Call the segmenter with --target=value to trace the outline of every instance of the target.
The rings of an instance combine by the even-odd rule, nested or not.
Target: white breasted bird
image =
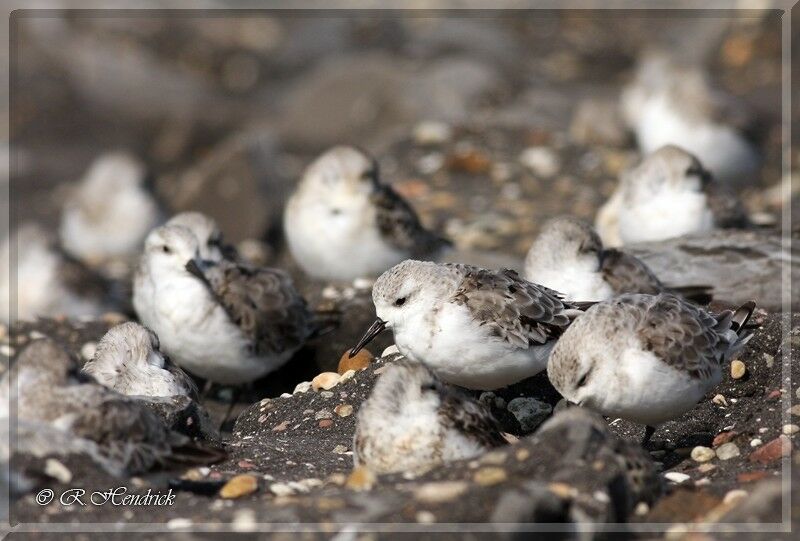
[[[434,258],[449,242],[424,228],[412,207],[388,185],[381,182],[376,161],[354,147],[338,146],[326,151],[307,168],[295,192],[288,201],[284,216],[284,228],[289,248],[294,258],[308,275],[318,279],[351,281],[356,278],[376,275],[407,258]]]

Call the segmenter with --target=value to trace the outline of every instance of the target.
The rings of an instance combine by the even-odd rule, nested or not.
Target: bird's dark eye
[[[425,392],[428,391],[435,391],[437,388],[435,383],[433,382],[429,382],[421,384],[421,391]]]
[[[162,246],[162,252],[168,254],[172,253],[172,251],[170,247],[166,245]]]
[[[591,369],[586,372],[583,375],[579,380],[576,386],[576,388],[580,388],[586,385],[589,376],[591,372]]]
[[[399,307],[404,305],[407,299],[407,297],[400,297],[402,298],[398,298],[394,303],[395,306]]]

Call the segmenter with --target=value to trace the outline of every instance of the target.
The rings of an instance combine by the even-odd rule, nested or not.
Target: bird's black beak
[[[191,274],[199,278],[204,278],[204,271],[213,266],[215,262],[207,260],[202,259],[196,256],[196,257],[188,261],[185,265],[186,270]]]
[[[379,334],[385,330],[387,323],[378,317],[375,322],[368,328],[364,335],[355,346],[349,351],[349,358],[353,357]]]

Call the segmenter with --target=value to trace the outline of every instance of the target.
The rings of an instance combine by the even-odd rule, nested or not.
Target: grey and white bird
[[[741,203],[723,187],[714,181],[712,175],[695,156],[677,146],[669,145],[660,148],[644,158],[639,165],[623,173],[616,190],[597,214],[595,226],[605,245],[612,247],[639,242],[658,241],[694,233],[706,232],[716,227],[746,227],[749,221]]]
[[[149,397],[189,396],[196,399],[197,389],[192,379],[159,350],[159,339],[154,332],[135,322],[126,322],[110,329],[98,343],[94,357],[84,365],[83,372],[94,378],[97,382],[122,394]]]
[[[186,211],[175,215],[167,221],[166,225],[175,225],[185,227],[191,231],[197,239],[201,259],[209,261],[220,261],[225,258],[236,262],[239,258],[236,248],[225,241],[223,234],[216,221],[208,215],[195,211]]]
[[[0,385],[0,402],[6,408],[12,399],[16,402],[16,420],[26,437],[36,439],[38,434],[68,434],[73,439],[83,441],[84,445],[71,447],[83,449],[110,471],[117,474],[130,474],[143,472],[157,466],[168,466],[180,463],[203,463],[216,461],[224,457],[222,451],[198,443],[168,429],[156,414],[147,409],[140,401],[127,397],[97,383],[89,376],[81,372],[78,363],[51,339],[34,340],[20,353]],[[0,417],[8,417],[9,410],[0,411]],[[40,440],[36,446],[43,446]]]
[[[581,312],[579,303],[565,302],[559,293],[523,279],[513,270],[492,271],[461,264],[443,264],[408,260],[388,270],[379,277],[374,286],[372,296],[378,318],[351,352],[352,356],[384,329],[392,329],[398,350],[407,358],[425,364],[446,382],[472,389],[489,390],[504,387],[543,371],[555,341]]]
[[[637,293],[656,294],[664,292],[671,292],[698,303],[707,305],[711,300],[711,286],[666,287],[644,262],[629,253],[613,248],[605,249],[599,236],[590,224],[578,219],[564,216],[552,219],[545,223],[526,256],[525,265],[525,279],[563,293],[567,300],[600,301],[625,293]]]
[[[714,315],[671,294],[650,295],[642,294],[627,294],[592,306],[563,334],[553,350],[547,369],[548,377],[556,389],[569,401],[594,410],[608,416],[624,418],[647,426],[645,441],[651,436],[657,425],[678,417],[692,408],[701,398],[721,381],[723,365],[740,352],[752,335],[744,332],[744,327],[755,308],[755,303],[749,302],[735,311],[727,311]]]
[[[486,407],[460,390],[442,382],[424,365],[406,360],[399,360],[388,365],[376,383],[369,397],[359,409],[353,447],[354,466],[363,466],[378,474],[397,472],[419,473],[445,462],[474,457],[494,448],[507,444],[496,421]]]
[[[224,259],[215,262],[201,259],[198,241],[192,231],[182,226],[171,225],[157,228],[147,236],[144,253],[134,279],[134,306],[141,322],[157,333],[163,350],[181,367],[196,375],[217,383],[235,385],[251,382],[282,366],[318,330],[314,315],[285,272],[277,269],[251,267]]]
[[[115,152],[102,155],[96,159],[67,201],[62,212],[59,231],[61,243],[66,251],[75,257],[92,265],[101,265],[113,259],[127,259],[136,257],[148,232],[160,222],[161,216],[160,208],[152,193],[145,186],[145,167],[138,159],[124,152]]]
[[[626,86],[621,96],[621,107],[624,118],[635,134],[641,153],[648,154],[666,145],[679,145],[694,155],[723,183],[745,185],[752,180],[760,164],[759,154],[744,133],[752,130],[754,115],[746,114],[747,108],[741,102],[713,87],[709,81],[705,70],[698,66],[680,62],[664,52],[652,51],[642,57],[633,81]]]
[[[307,168],[296,190],[289,200],[284,215],[284,228],[288,245],[293,257],[308,275],[320,279],[349,281],[360,277],[373,276],[408,258],[433,259],[449,242],[424,228],[412,207],[389,186],[380,181],[377,162],[353,147],[339,146],[326,151]]]
[[[30,320],[40,317],[52,317],[62,315],[70,317],[98,317],[107,311],[117,308],[117,296],[111,283],[79,261],[64,253],[58,246],[54,237],[37,224],[29,223],[21,226],[2,242],[0,257],[0,304],[3,308],[0,318],[6,324],[13,317],[20,320]]]

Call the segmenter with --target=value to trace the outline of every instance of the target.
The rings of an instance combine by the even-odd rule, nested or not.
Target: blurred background
[[[229,239],[262,238],[281,253],[280,218],[285,199],[306,165],[321,151],[334,144],[357,144],[374,153],[381,164],[385,179],[411,200],[426,223],[447,233],[460,248],[500,251],[520,257],[527,250],[540,222],[553,214],[570,213],[590,220],[614,188],[620,172],[640,159],[635,142],[615,108],[642,52],[658,47],[685,61],[703,66],[714,85],[740,102],[739,109],[758,121],[751,139],[764,158],[759,173],[732,184],[749,210],[764,221],[779,220],[781,203],[781,24],[779,11],[564,11],[394,12],[368,11],[128,12],[63,10],[46,12],[16,11],[11,19],[11,105],[13,222],[34,221],[56,228],[60,206],[95,158],[108,151],[126,150],[144,162],[156,194],[169,210],[197,209],[216,217]]]

